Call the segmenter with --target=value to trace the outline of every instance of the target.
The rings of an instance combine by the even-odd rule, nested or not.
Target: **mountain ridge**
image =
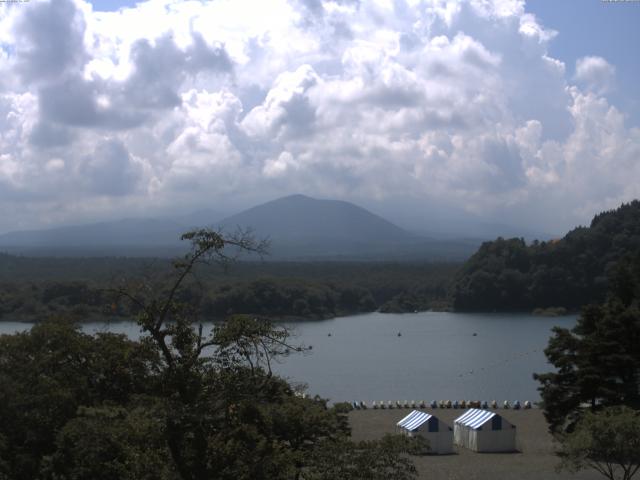
[[[301,194],[296,194],[279,198],[250,208],[219,221],[220,226],[240,226],[253,228],[256,233],[267,235],[272,238],[293,238],[306,239],[310,237],[338,238],[352,240],[371,240],[372,238],[388,240],[404,240],[417,237],[378,215],[353,203],[339,200],[317,199]]]
[[[251,229],[256,237],[271,239],[270,260],[322,260],[403,260],[419,258],[458,260],[468,257],[480,243],[469,241],[434,240],[408,231],[356,204],[340,200],[317,199],[300,194],[278,198],[252,207],[218,221],[209,221],[207,226],[219,227],[230,233],[237,228]],[[10,232],[0,236],[0,249],[12,253],[42,256],[172,256],[183,253],[187,246],[179,241],[180,234],[199,225],[193,225],[202,215],[194,215],[178,219],[129,219],[40,230]]]

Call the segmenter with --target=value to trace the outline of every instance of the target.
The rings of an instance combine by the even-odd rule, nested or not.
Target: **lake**
[[[519,314],[471,314],[432,312],[411,314],[390,314],[372,313],[314,322],[283,323],[295,333],[294,342],[312,346],[310,353],[290,355],[275,367],[278,373],[296,382],[307,382],[310,394],[318,394],[333,401],[426,400],[454,399],[507,400],[538,400],[537,383],[532,378],[533,372],[543,372],[551,370],[543,353],[554,325],[571,328],[575,323],[576,316],[550,318]],[[109,331],[124,333],[135,339],[140,335],[138,326],[132,322],[89,323],[82,326],[85,332]],[[0,333],[10,333],[30,328],[29,324],[14,322],[0,322]]]

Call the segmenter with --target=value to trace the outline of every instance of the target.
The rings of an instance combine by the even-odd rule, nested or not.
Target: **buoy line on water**
[[[510,363],[514,361],[529,355],[533,353],[537,353],[540,349],[535,349],[528,351],[515,354],[512,356],[505,359],[491,364],[487,366],[475,369],[470,370],[466,372],[458,374],[458,377],[470,376],[489,369],[505,365]]]

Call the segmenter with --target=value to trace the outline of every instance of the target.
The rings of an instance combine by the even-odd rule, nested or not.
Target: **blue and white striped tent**
[[[427,439],[429,443],[430,453],[441,454],[453,453],[453,433],[452,428],[442,422],[436,416],[421,411],[413,410],[411,413],[399,421],[396,426],[409,436],[419,435]]]
[[[465,447],[478,452],[499,452],[512,451],[516,450],[516,428],[497,413],[492,411],[477,409],[470,409],[463,414],[454,421],[454,443],[459,446]]]
[[[455,422],[456,424],[460,424],[474,429],[481,426],[496,416],[495,412],[485,410],[477,409],[470,409],[461,416],[456,419]]]
[[[435,417],[425,412],[413,410],[409,415],[405,417],[397,423],[397,426],[405,429],[409,431],[415,431],[422,425],[430,419]]]

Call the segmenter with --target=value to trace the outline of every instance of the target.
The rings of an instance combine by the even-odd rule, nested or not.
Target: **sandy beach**
[[[567,472],[557,472],[558,459],[554,454],[554,446],[552,438],[547,431],[547,425],[541,410],[537,409],[525,410],[506,410],[500,409],[496,411],[517,427],[517,453],[477,453],[461,448],[455,447],[455,453],[451,455],[413,457],[421,479],[440,480],[502,480],[506,479],[539,480],[572,479],[589,480],[603,478],[597,472],[587,470],[574,474]],[[354,440],[368,440],[380,438],[386,433],[396,433],[395,423],[409,413],[411,409],[374,410],[369,409],[350,412],[350,421]],[[435,415],[442,421],[453,427],[453,420],[462,414],[465,410],[455,409],[424,409]]]

